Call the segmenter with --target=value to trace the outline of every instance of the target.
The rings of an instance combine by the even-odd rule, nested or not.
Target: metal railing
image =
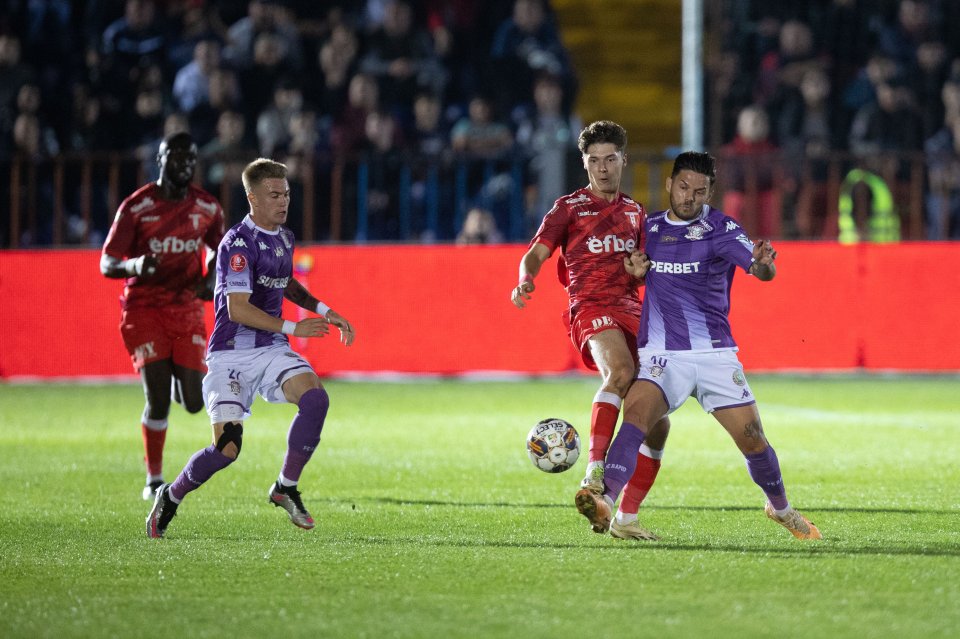
[[[546,211],[535,209],[536,174],[530,159],[520,154],[494,159],[448,156],[434,159],[401,154],[290,160],[293,197],[289,223],[303,242],[449,242],[461,227],[467,210],[475,206],[493,211],[503,236],[510,241],[526,241]],[[938,222],[943,228],[927,229],[924,200],[949,188],[938,181],[932,192],[927,186],[927,159],[922,154],[882,155],[865,159],[842,153],[796,159],[778,153],[748,158],[718,155],[718,180],[712,203],[719,208],[731,207],[749,234],[792,239],[836,239],[841,190],[848,172],[857,167],[872,171],[890,187],[902,239],[919,240],[938,233],[945,238],[949,220]],[[100,246],[122,199],[156,175],[155,163],[130,154],[98,154],[64,154],[51,159],[11,158],[0,161],[0,200],[0,249],[40,246]],[[665,185],[673,160],[655,152],[632,151],[623,188],[652,211],[668,207]],[[240,220],[247,210],[239,171],[250,156],[216,158],[200,163],[196,181],[220,199],[230,224]],[[572,149],[566,161],[566,193],[586,183],[578,154]],[[870,194],[854,190],[854,217],[861,221],[869,216]]]

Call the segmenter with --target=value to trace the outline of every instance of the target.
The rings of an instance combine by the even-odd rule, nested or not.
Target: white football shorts
[[[694,396],[706,412],[711,413],[717,410],[753,404],[755,399],[744,374],[742,365],[733,350],[722,350],[707,352],[669,351],[656,351],[641,348],[638,352],[640,362],[637,379],[652,382],[660,388],[669,407],[668,415],[678,409],[689,397]]]
[[[286,344],[277,344],[259,348],[231,351],[216,351],[209,354],[206,359],[208,371],[203,379],[202,388],[206,408],[212,423],[244,420],[252,414],[250,410],[256,392],[270,403],[286,403],[281,387],[285,381],[299,374],[314,371],[309,363]]]

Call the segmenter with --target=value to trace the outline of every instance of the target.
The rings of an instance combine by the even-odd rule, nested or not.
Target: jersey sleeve
[[[218,247],[224,236],[225,232],[225,220],[222,208],[217,200],[211,200],[216,206],[216,210],[211,223],[204,236],[204,243],[209,247],[214,248]]]
[[[551,254],[559,247],[565,243],[568,229],[568,209],[562,204],[561,200],[557,200],[549,212],[545,215],[540,227],[530,243],[531,248],[536,243],[543,244],[549,249]]]
[[[725,217],[723,221],[724,226],[717,239],[716,244],[718,254],[728,262],[740,267],[747,272],[753,262],[753,244],[742,228],[731,218]]]
[[[218,267],[223,275],[223,290],[224,294],[245,292],[252,293],[255,268],[255,255],[248,245],[249,240],[237,235],[233,235],[226,238],[218,251]]]
[[[134,257],[133,252],[135,237],[135,218],[127,209],[125,201],[118,210],[103,247],[102,253],[120,259],[127,257]]]

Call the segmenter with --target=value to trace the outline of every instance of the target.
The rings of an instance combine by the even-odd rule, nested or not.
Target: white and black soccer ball
[[[548,418],[537,423],[528,433],[526,444],[528,455],[535,466],[542,471],[550,473],[557,473],[565,471],[574,465],[580,455],[580,439],[578,433],[572,425],[564,420],[556,418]]]

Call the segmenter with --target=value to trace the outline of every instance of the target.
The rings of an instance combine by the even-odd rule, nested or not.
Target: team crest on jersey
[[[659,358],[655,356],[651,358],[651,364],[648,369],[650,377],[658,377],[662,375],[667,364],[667,360],[664,358]]]
[[[741,370],[735,370],[732,376],[733,382],[738,386],[745,386],[746,382],[745,378]]]
[[[624,213],[628,216],[633,227],[638,227],[639,211],[627,211]]]
[[[246,260],[244,256],[240,254],[233,254],[230,259],[230,267],[232,271],[238,272],[242,271],[246,268],[247,264]]]
[[[193,224],[193,228],[196,230],[199,229],[199,223],[202,216],[201,214],[190,214],[189,216],[191,219]]]
[[[699,240],[703,238],[707,230],[700,224],[695,224],[688,227],[687,232],[684,237],[690,240]]]

